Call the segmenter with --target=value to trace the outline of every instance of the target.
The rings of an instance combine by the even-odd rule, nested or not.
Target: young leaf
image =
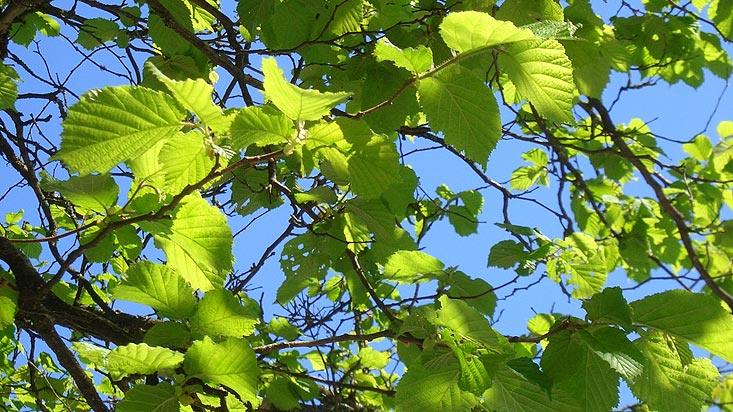
[[[258,378],[260,372],[254,352],[247,342],[241,340],[230,338],[220,343],[216,343],[206,336],[203,340],[195,342],[185,354],[184,369],[189,376],[200,379],[206,383],[216,385],[223,385],[235,392],[243,402],[249,402],[255,406],[259,404],[259,400],[256,395]]]
[[[262,68],[264,75],[264,85],[266,98],[292,120],[317,120],[329,114],[331,109],[338,104],[344,102],[351,94],[343,92],[335,93],[302,89],[286,81],[283,75],[283,71],[279,68],[274,58],[267,58],[262,60]]]
[[[571,62],[565,54],[563,46],[557,40],[550,39],[546,40],[529,40],[510,44],[506,46],[506,52],[499,55],[499,67],[505,71],[521,96],[534,105],[539,113],[551,120],[560,122],[573,120],[571,110],[578,92],[575,87]]]
[[[733,341],[733,318],[720,304],[719,300],[712,296],[694,293],[683,290],[672,290],[656,294],[631,303],[634,316],[634,323],[652,328],[672,335],[692,343],[729,362],[733,362],[733,346],[729,343]]]
[[[472,159],[481,164],[485,164],[501,136],[502,128],[498,105],[492,93],[473,72],[458,65],[453,65],[427,78],[420,80],[418,84],[419,99],[432,128],[443,132],[447,143],[464,152]]]
[[[193,313],[196,303],[193,291],[187,283],[175,270],[170,267],[147,261],[142,261],[131,266],[127,272],[127,276],[122,283],[115,288],[113,294],[116,299],[127,300],[147,305],[155,309],[162,316],[177,319],[184,319]]]
[[[534,38],[534,34],[529,29],[519,29],[511,22],[495,20],[490,14],[473,11],[450,13],[440,25],[440,33],[444,41],[450,48],[459,52],[464,52],[476,49],[511,43]]]
[[[141,222],[140,226],[145,230],[154,235],[156,244],[166,253],[167,263],[173,268],[195,289],[206,291],[222,286],[225,275],[230,272],[233,261],[232,250],[232,235],[225,216],[216,208],[212,206],[197,194],[193,194],[186,197],[177,208],[171,221]]]
[[[53,159],[64,161],[71,171],[85,175],[95,171],[103,173],[120,163],[136,157],[152,147],[158,142],[174,135],[181,127],[181,121],[185,114],[182,108],[167,94],[142,87],[130,86],[123,86],[90,91],[82,96],[81,100],[70,107],[63,125],[61,148]]]
[[[217,336],[226,336],[239,337],[251,335],[254,331],[254,327],[259,322],[239,301],[232,293],[227,290],[220,289],[207,292],[198,304],[196,312],[191,319],[191,329],[204,335]]]
[[[108,353],[106,366],[109,373],[117,380],[130,375],[137,374],[148,375],[164,369],[172,370],[180,365],[184,358],[184,354],[161,347],[151,347],[144,343],[138,344],[132,344],[118,347]]]

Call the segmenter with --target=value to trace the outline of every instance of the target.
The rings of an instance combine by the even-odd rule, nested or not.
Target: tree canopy
[[[614,2],[527,0],[239,0],[0,0],[0,175],[0,406],[5,411],[183,412],[218,411],[510,411],[568,412],[733,410],[733,135],[733,120],[716,121],[692,136],[660,134],[643,112],[627,119],[617,115],[627,96],[666,96],[670,84],[699,89],[717,80],[726,85],[732,73],[733,2],[725,0]],[[528,301],[525,294],[542,288],[545,305]],[[691,119],[665,118],[660,121],[678,125]],[[543,310],[527,316],[529,306]]]

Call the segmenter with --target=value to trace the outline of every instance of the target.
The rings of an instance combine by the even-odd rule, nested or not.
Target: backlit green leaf
[[[658,330],[688,341],[728,361],[733,363],[733,346],[729,343],[733,341],[733,318],[720,304],[719,300],[711,296],[682,290],[672,290],[656,294],[631,303],[634,315],[634,323]]]
[[[126,300],[144,304],[156,309],[161,316],[180,319],[190,316],[193,312],[196,302],[193,291],[184,279],[171,267],[154,263],[149,261],[142,261],[133,265],[128,269],[126,278],[114,290],[114,298]]]
[[[331,109],[338,104],[344,102],[350,95],[344,92],[334,93],[303,89],[286,81],[274,58],[267,58],[262,60],[262,69],[265,77],[264,84],[266,98],[281,110],[285,115],[294,120],[317,120],[329,114]]]
[[[213,171],[216,161],[212,149],[205,141],[205,137],[198,131],[194,130],[184,134],[179,133],[165,143],[160,150],[159,156],[160,170],[165,176],[165,185],[159,189],[169,193],[178,194],[188,185],[198,183]]]
[[[440,25],[440,33],[443,39],[450,48],[459,52],[464,52],[475,49],[511,43],[534,38],[532,31],[525,29],[520,29],[510,22],[497,20],[486,13],[471,11],[450,13]]]
[[[232,293],[226,290],[220,289],[207,292],[198,304],[196,312],[190,320],[192,329],[204,335],[217,336],[231,336],[236,337],[249,336],[254,332],[254,328],[258,321],[239,301]]]
[[[572,115],[571,110],[577,95],[573,77],[573,69],[570,61],[566,55],[563,47],[558,41],[551,39],[545,40],[529,40],[510,44],[506,46],[506,53],[502,53],[499,57],[499,67],[505,71],[523,99],[527,100],[534,105],[539,113],[551,120],[560,121],[572,121]]]
[[[232,148],[236,150],[242,150],[253,144],[263,145],[276,144],[287,142],[289,138],[293,137],[295,132],[292,121],[285,116],[273,110],[270,112],[261,107],[253,107],[242,108],[236,115],[231,125]]]
[[[401,67],[415,73],[425,72],[433,65],[432,52],[429,48],[422,46],[414,48],[409,48],[401,49],[393,45],[385,38],[376,43],[374,54],[378,61],[392,61],[396,66]]]
[[[197,120],[201,122],[207,127],[218,133],[224,132],[228,127],[231,121],[224,116],[221,108],[212,102],[213,85],[202,79],[189,79],[180,81],[171,79],[162,72],[150,62],[145,62],[146,69],[153,73],[157,79],[163,83],[171,94],[177,101],[182,106],[194,114]]]
[[[497,103],[492,93],[474,73],[455,64],[430,77],[420,80],[418,85],[419,99],[432,128],[444,132],[446,142],[460,151],[465,152],[467,156],[481,164],[486,164],[489,155],[501,137],[501,122]]]
[[[246,341],[231,338],[215,344],[210,338],[206,337],[202,340],[194,343],[185,354],[184,369],[189,376],[200,379],[206,383],[214,385],[223,385],[235,392],[243,402],[249,402],[253,405],[258,405],[260,401],[256,396],[258,377],[260,372],[254,352]]]
[[[385,278],[407,283],[434,278],[443,272],[444,266],[442,262],[430,255],[423,252],[415,251],[398,251],[389,257],[385,266]]]
[[[661,333],[655,332],[645,335],[645,339],[636,341],[637,345],[644,354],[646,359],[642,375],[637,379],[630,386],[634,394],[643,399],[655,410],[670,412],[683,412],[701,409],[710,396],[711,391],[718,381],[719,372],[708,359],[696,358],[689,363],[683,361],[683,357],[676,348],[676,344],[672,343],[673,338]]]
[[[63,124],[61,150],[55,155],[56,159],[64,162],[72,172],[78,172],[83,175],[95,171],[103,173],[120,163],[136,157],[152,147],[158,142],[174,135],[182,126],[181,122],[185,113],[169,95],[142,87],[123,86],[90,91],[82,96],[81,100],[69,108],[68,115]]]
[[[0,109],[10,109],[14,107],[18,94],[17,81],[19,77],[16,71],[12,67],[4,65],[0,65]]]
[[[125,398],[115,407],[115,411],[120,412],[180,412],[180,403],[174,387],[170,383],[162,382],[154,386],[146,385],[138,385],[125,393]]]
[[[42,182],[43,187],[46,190],[59,192],[64,198],[83,208],[102,213],[105,213],[109,208],[117,203],[119,192],[119,188],[111,175],[106,174],[79,176],[71,176],[67,181],[60,181],[55,179],[50,176],[45,176]]]
[[[184,358],[184,354],[161,347],[151,347],[144,343],[140,344],[132,344],[118,347],[109,352],[107,356],[107,369],[113,376],[116,379],[135,374],[151,374],[166,369],[172,370],[179,366]]]
[[[186,197],[177,208],[171,221],[141,222],[140,226],[150,233],[154,234],[155,242],[166,254],[167,264],[174,268],[193,288],[207,291],[222,286],[224,278],[231,268],[233,262],[232,249],[232,234],[225,217],[218,209],[210,205],[196,193]]]
[[[552,399],[543,388],[530,382],[522,375],[510,368],[505,366],[498,369],[493,380],[492,386],[484,394],[486,405],[497,412],[578,412],[582,411],[577,402],[565,394],[561,394],[557,390],[553,391]]]

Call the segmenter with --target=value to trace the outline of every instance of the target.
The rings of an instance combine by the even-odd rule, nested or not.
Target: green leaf
[[[468,412],[476,405],[477,401],[475,396],[460,389],[458,383],[461,373],[459,364],[451,352],[446,352],[434,357],[423,360],[422,364],[414,364],[409,367],[398,383],[395,396],[396,411],[403,412],[448,411],[461,412]]]
[[[682,145],[684,151],[689,154],[695,159],[701,161],[705,161],[709,160],[713,151],[713,147],[710,139],[703,135],[699,135],[694,138],[692,142],[689,142]]]
[[[458,65],[452,65],[432,76],[418,81],[419,100],[432,128],[444,132],[446,142],[479,163],[486,164],[489,155],[501,137],[502,126],[497,103],[492,93],[480,78],[471,71]]]
[[[244,403],[249,402],[254,406],[258,405],[257,390],[258,377],[260,372],[255,354],[249,344],[242,340],[230,338],[220,343],[216,343],[206,336],[203,340],[195,342],[186,353],[184,363],[184,370],[191,377],[200,379],[206,383],[216,385],[222,385],[234,391]]]
[[[153,73],[158,80],[163,83],[171,94],[177,101],[182,106],[193,113],[199,121],[217,133],[222,133],[228,129],[231,121],[224,116],[221,108],[212,102],[213,85],[202,79],[190,79],[179,81],[171,79],[162,72],[149,61],[145,62],[145,69]]]
[[[548,39],[546,40],[529,40],[510,44],[506,46],[506,53],[499,54],[499,67],[505,71],[523,99],[527,99],[534,106],[541,115],[557,122],[572,121],[573,117],[571,111],[577,95],[573,77],[573,69],[570,61],[566,55],[563,46],[556,40]]]
[[[39,11],[35,11],[22,15],[22,22],[11,25],[11,37],[13,42],[24,46],[27,48],[36,36],[37,32],[49,37],[54,37],[59,35],[61,30],[60,25],[53,17]]]
[[[512,173],[510,180],[510,187],[513,189],[523,191],[528,189],[539,181],[545,185],[547,184],[548,171],[546,167],[542,166],[521,166]]]
[[[251,335],[254,331],[255,325],[259,322],[239,301],[230,291],[221,289],[207,292],[198,304],[196,313],[191,317],[191,329],[204,335],[217,336],[226,336],[239,337]]]
[[[549,338],[549,342],[541,359],[542,369],[553,379],[553,386],[573,395],[579,402],[584,412],[606,412],[619,403],[618,389],[619,375],[609,364],[609,360],[616,361],[613,355],[618,349],[611,346],[598,353],[587,343],[594,338],[588,332],[582,331],[574,334],[564,332],[558,333]],[[609,356],[602,356],[609,352]]]
[[[80,342],[78,341],[71,344],[72,349],[78,354],[79,359],[90,367],[100,368],[105,367],[107,355],[111,352],[111,350],[86,342]]]
[[[113,88],[97,89],[84,94],[80,100],[69,108],[67,117],[63,123],[61,149],[53,158],[64,162],[72,172],[79,172],[82,176],[94,171],[103,173],[120,163],[137,157],[160,141],[173,136],[182,126],[181,121],[185,113],[169,95],[143,87],[122,86]]]
[[[508,269],[513,267],[518,263],[524,261],[526,254],[526,252],[521,244],[513,240],[503,240],[492,246],[489,254],[487,266]]]
[[[138,344],[131,343],[127,345],[117,347],[108,353],[107,360],[106,369],[113,377],[113,379],[118,380],[126,376],[137,374],[148,375],[165,369],[172,370],[178,367],[184,358],[184,354],[162,347],[151,347],[144,343]]]
[[[593,354],[607,362],[610,367],[624,378],[628,382],[636,378],[642,373],[644,359],[642,355],[627,338],[626,333],[616,328],[610,327],[604,327],[597,329],[593,329],[591,333],[583,333],[579,334],[580,339],[585,343]]]
[[[439,299],[441,305],[441,309],[437,311],[437,319],[436,324],[441,325],[449,329],[460,337],[480,344],[494,350],[498,350],[501,342],[497,333],[490,326],[487,319],[477,311],[461,300],[452,299],[446,296],[441,296]]]
[[[729,343],[733,341],[733,318],[720,304],[719,300],[712,296],[681,290],[672,290],[652,295],[631,303],[634,315],[634,323],[662,331],[692,343],[729,362],[733,362],[733,346]]]
[[[605,288],[602,292],[594,294],[590,299],[583,302],[582,307],[586,310],[589,319],[595,322],[616,324],[627,330],[631,330],[632,324],[632,312],[631,308],[623,296],[620,287]]]
[[[288,340],[295,340],[301,333],[299,329],[295,326],[291,324],[288,320],[282,317],[274,317],[269,323],[267,327],[267,331],[273,334],[284,338]]]
[[[281,70],[274,58],[267,58],[262,60],[262,70],[264,74],[264,86],[266,98],[292,120],[317,120],[328,115],[333,107],[345,101],[351,94],[343,92],[335,93],[302,89],[286,81]]]
[[[175,349],[189,347],[191,336],[189,329],[183,324],[179,322],[166,321],[156,323],[145,333],[144,342],[152,346],[161,346]]]
[[[14,324],[15,321],[15,317],[18,307],[17,308],[18,293],[12,285],[9,274],[0,269],[0,329],[4,329],[9,326]]]
[[[180,412],[180,403],[174,387],[169,382],[162,382],[154,386],[146,385],[136,385],[126,393],[124,398],[115,408],[116,412]]]
[[[482,279],[473,279],[462,272],[457,271],[450,274],[445,281],[449,286],[447,293],[448,297],[466,302],[467,304],[481,313],[488,316],[492,316],[496,307],[497,299],[492,287],[487,282]]]
[[[474,49],[490,47],[534,38],[534,34],[530,30],[517,28],[512,22],[496,20],[488,14],[474,11],[463,11],[449,14],[440,25],[440,33],[444,41],[450,48],[459,52],[466,52]]]
[[[442,274],[444,269],[443,263],[436,258],[423,252],[400,250],[389,257],[385,265],[385,278],[405,283],[412,283],[418,281],[432,279]]]
[[[646,357],[642,375],[630,385],[633,393],[648,404],[651,409],[668,412],[683,412],[701,410],[709,399],[712,391],[718,381],[719,373],[717,369],[708,359],[698,358],[693,359],[688,363],[683,361],[685,355],[680,353],[677,348],[678,344],[673,342],[673,338],[658,332],[644,334],[644,339],[637,339],[636,343]]]
[[[147,305],[155,309],[162,316],[177,319],[184,319],[193,313],[196,303],[194,292],[184,279],[173,268],[148,261],[142,261],[131,266],[121,284],[116,287],[113,294],[116,299],[127,300]]]
[[[17,80],[19,79],[17,72],[12,67],[5,65],[0,65],[0,110],[11,109],[15,107],[15,102],[18,96]]]
[[[193,33],[193,25],[191,11],[184,0],[158,0],[162,7],[166,9],[174,20],[174,22],[168,22],[156,13],[151,12],[148,21],[148,28],[149,34],[156,46],[160,48],[164,54],[168,56],[184,54],[189,51],[192,46],[189,41],[184,38],[171,27],[171,23],[177,23],[182,31]]]
[[[397,66],[408,70],[414,73],[418,73],[423,72],[431,68],[433,64],[433,57],[431,49],[421,45],[417,47],[401,49],[391,44],[387,38],[382,38],[377,42],[373,53],[378,61],[391,61]]]
[[[551,398],[543,388],[530,382],[523,376],[505,365],[497,370],[491,386],[483,395],[486,404],[492,411],[501,412],[578,412],[582,410],[575,400],[569,396],[554,389]]]
[[[280,144],[286,142],[295,135],[295,129],[293,126],[293,122],[284,115],[273,110],[271,112],[262,107],[251,106],[241,109],[234,118],[231,127],[232,148],[235,150],[242,150],[253,144],[262,145]]]
[[[93,18],[85,20],[83,26],[79,29],[78,36],[75,42],[88,50],[92,50],[105,43],[114,40],[120,33],[120,29],[117,23],[111,20],[103,18]]]
[[[206,291],[223,286],[224,277],[231,271],[233,261],[232,250],[232,233],[225,217],[218,208],[210,206],[199,194],[195,193],[184,198],[174,213],[171,221],[141,222],[140,227],[154,235],[156,245],[166,253],[167,263],[182,276],[195,289]]]
[[[716,28],[728,39],[733,38],[733,3],[728,0],[712,0],[708,8],[708,15],[715,24]]]
[[[109,207],[116,205],[119,193],[119,187],[109,173],[104,174],[80,176],[72,176],[66,181],[60,181],[55,179],[49,175],[44,176],[42,185],[45,190],[59,192],[63,197],[77,206],[101,213],[105,213]]]
[[[553,0],[505,0],[496,14],[498,18],[511,21],[519,25],[523,25],[547,20],[556,21],[563,21],[563,6]]]
[[[390,353],[386,351],[378,351],[369,346],[365,346],[359,350],[358,354],[359,360],[359,365],[366,368],[377,370],[381,369],[386,367],[390,360]]]
[[[579,39],[577,40],[567,40],[561,41],[564,47],[567,55],[571,60],[573,67],[574,80],[580,94],[600,99],[605,88],[609,81],[611,72],[611,59],[604,50],[603,43],[597,44]]]
[[[206,138],[198,130],[193,130],[186,133],[179,133],[163,145],[159,153],[160,170],[165,176],[165,185],[159,188],[163,192],[174,194],[178,194],[188,185],[200,182],[211,173],[216,163],[212,148],[206,144]]]

